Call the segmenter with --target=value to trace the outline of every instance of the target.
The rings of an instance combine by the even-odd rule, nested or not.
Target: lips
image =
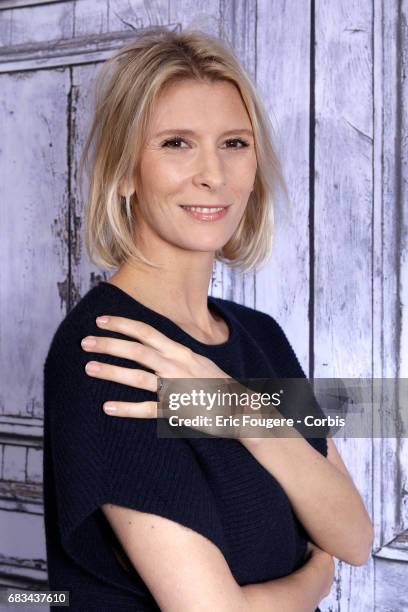
[[[181,205],[182,208],[197,209],[198,209],[202,212],[213,212],[215,208],[216,209],[219,209],[226,208],[230,205],[219,204],[209,205],[199,205],[193,204],[191,205]]]
[[[194,218],[199,220],[206,221],[214,221],[220,219],[226,215],[228,210],[229,206],[215,206],[217,205],[206,206],[182,205],[181,207],[188,214]]]

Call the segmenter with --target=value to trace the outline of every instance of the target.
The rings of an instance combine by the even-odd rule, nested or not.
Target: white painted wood
[[[77,37],[86,36],[105,33],[109,31],[110,2],[103,0],[83,0],[75,5],[75,20],[74,25],[75,31],[74,36]]]
[[[3,383],[0,389],[0,414],[40,417],[42,413],[42,368],[38,365],[43,363],[54,328],[65,313],[63,290],[68,270],[66,177],[67,163],[66,104],[68,88],[67,74],[60,70],[10,75],[5,74],[0,77],[0,127],[1,139],[0,162],[0,226],[2,230],[2,256],[0,294],[0,369]]]
[[[407,169],[407,128],[406,111],[408,100],[406,81],[401,80],[401,72],[406,64],[408,38],[406,28],[408,5],[403,1],[399,9],[393,2],[376,7],[376,55],[384,60],[377,64],[375,72],[376,94],[375,107],[382,110],[377,113],[377,155],[374,170],[375,182],[375,241],[374,308],[375,326],[379,333],[374,335],[373,362],[376,376],[407,378],[407,280],[407,197],[406,193]],[[374,440],[374,474],[373,478],[375,510],[376,605],[379,610],[408,609],[408,543],[407,539],[408,519],[407,499],[408,493],[408,446],[406,437]],[[387,418],[398,422],[398,415],[392,413]]]
[[[8,530],[2,530],[2,554],[5,556],[26,559],[44,559],[44,544],[42,518],[40,515],[36,515],[24,513],[6,513],[0,509],[0,524],[7,524]],[[15,538],[18,533],[19,537]]]
[[[112,55],[115,50],[135,37],[135,33],[132,31],[124,33],[107,33],[90,36],[83,36],[66,40],[16,45],[0,48],[0,72],[6,73],[28,71],[83,64],[92,64],[103,61]],[[169,24],[168,29],[176,29],[175,25]]]
[[[36,514],[43,515],[42,486],[32,483],[0,480],[0,508],[12,512]],[[2,528],[7,528],[7,522],[3,522]],[[3,553],[3,551],[0,551],[0,558]],[[7,514],[2,516],[7,518]]]
[[[0,7],[0,11],[12,8],[23,8],[32,7],[43,4],[49,4],[65,2],[65,0],[1,0]]]
[[[315,13],[315,117],[314,244],[314,283],[312,289],[314,324],[314,372],[316,377],[367,378],[372,377],[372,305],[371,301],[372,265],[372,213],[373,93],[372,89],[373,57],[371,43],[373,23],[373,8],[371,2],[340,0],[334,4],[320,3]],[[339,561],[336,570],[337,584],[324,603],[323,610],[353,610],[358,606],[359,612],[372,612],[374,599],[374,565],[372,559],[362,567],[354,567]],[[372,443],[370,439],[349,438],[344,440],[336,440],[336,444],[364,500],[368,511],[372,515],[371,487],[367,485],[372,468]]]
[[[375,612],[406,612],[408,608],[407,586],[408,580],[408,563],[395,561],[391,563],[389,560],[381,559],[376,559],[375,563],[376,579],[376,593]]]
[[[18,481],[25,482],[25,474],[27,450],[24,446],[6,445],[4,449],[3,458],[3,466],[2,477],[6,480]]]
[[[262,0],[257,5],[257,84],[275,131],[277,145],[292,205],[288,208],[282,197],[276,202],[274,240],[272,255],[267,265],[256,276],[256,307],[273,315],[285,330],[306,373],[309,371],[309,324],[308,319],[309,287],[309,160],[309,88],[310,8],[307,2],[290,3],[280,0],[272,3]]]
[[[398,307],[396,301],[398,293],[398,280],[396,265],[399,257],[397,234],[399,230],[399,222],[397,218],[398,207],[396,200],[399,179],[396,175],[400,153],[394,142],[400,142],[398,122],[398,101],[396,93],[400,53],[396,43],[398,35],[398,16],[395,5],[383,5],[378,7],[376,19],[376,56],[385,59],[376,65],[375,80],[377,86],[375,104],[382,111],[377,113],[376,125],[377,131],[374,173],[375,178],[374,219],[375,262],[374,273],[374,329],[379,330],[374,336],[373,360],[375,376],[392,377],[399,376],[399,356],[403,357],[398,348]],[[401,505],[399,501],[401,486],[401,472],[407,472],[408,462],[401,462],[401,441],[396,438],[374,440],[374,476],[375,528],[376,536],[374,548],[384,547],[397,536],[403,528],[400,516]],[[395,138],[390,138],[388,134],[395,134]],[[383,413],[381,418],[386,419],[387,415]],[[395,415],[390,415],[390,419],[395,419]]]
[[[19,416],[15,417],[11,416],[4,416],[0,415],[0,442],[9,443],[12,441],[17,445],[22,439],[26,445],[41,447],[42,445],[43,427],[43,422],[42,418],[24,417]]]
[[[108,25],[110,31],[120,31],[135,30],[153,25],[166,25],[169,21],[169,13],[173,4],[167,0],[154,0],[148,3],[143,0],[134,0],[131,2],[124,0],[110,0],[108,4],[109,8]],[[209,10],[212,2],[208,2]]]
[[[60,39],[70,38],[73,34],[75,7],[75,2],[53,2],[49,4],[40,3],[36,5],[24,7],[18,7],[8,10],[0,11],[0,45],[7,45],[29,43],[44,41],[48,41],[52,39]]]
[[[103,271],[97,268],[88,258],[83,240],[83,223],[85,202],[81,197],[79,186],[79,161],[87,134],[91,117],[93,89],[96,71],[94,65],[74,67],[72,74],[72,96],[71,119],[71,191],[71,241],[72,247],[70,255],[71,269],[70,304],[74,304],[97,282],[110,276],[112,272]],[[84,196],[87,192],[87,182],[84,186]]]
[[[382,559],[388,559],[398,561],[404,561],[407,565],[406,564],[407,579],[408,581],[408,529],[387,545],[380,548],[375,554],[375,558]]]

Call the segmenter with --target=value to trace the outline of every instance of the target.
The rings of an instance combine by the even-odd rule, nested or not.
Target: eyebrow
[[[161,136],[165,134],[173,133],[189,135],[194,135],[197,133],[192,130],[180,128],[174,128],[172,129],[167,129],[162,131],[155,134],[155,136]],[[229,130],[221,134],[224,136],[231,134],[246,134],[253,137],[253,131],[248,129],[239,128],[237,129]]]

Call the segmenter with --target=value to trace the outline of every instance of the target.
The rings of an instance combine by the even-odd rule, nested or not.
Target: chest
[[[277,480],[265,469],[258,462],[238,440],[217,438],[191,440],[208,483],[214,494],[224,534],[226,545],[225,555],[234,577],[240,585],[268,580],[284,576],[294,571],[303,555],[306,542],[287,496]]]

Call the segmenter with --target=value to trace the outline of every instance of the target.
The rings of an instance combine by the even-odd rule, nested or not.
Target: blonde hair
[[[149,124],[154,101],[165,85],[183,79],[192,79],[205,82],[228,81],[237,87],[249,116],[254,134],[257,168],[255,182],[244,213],[236,230],[227,243],[215,253],[215,259],[246,271],[265,262],[270,255],[274,225],[274,206],[276,189],[280,187],[288,200],[288,193],[278,157],[272,141],[273,129],[262,103],[250,79],[232,51],[219,39],[198,30],[171,31],[159,25],[143,31],[136,39],[122,47],[102,65],[96,81],[93,118],[80,161],[80,184],[82,183],[84,166],[88,168],[89,187],[85,218],[85,247],[90,258],[96,265],[108,268],[116,268],[129,259],[157,267],[145,258],[134,243],[132,209],[136,202],[133,194],[124,207],[119,190],[121,185],[129,184],[136,169]]]

